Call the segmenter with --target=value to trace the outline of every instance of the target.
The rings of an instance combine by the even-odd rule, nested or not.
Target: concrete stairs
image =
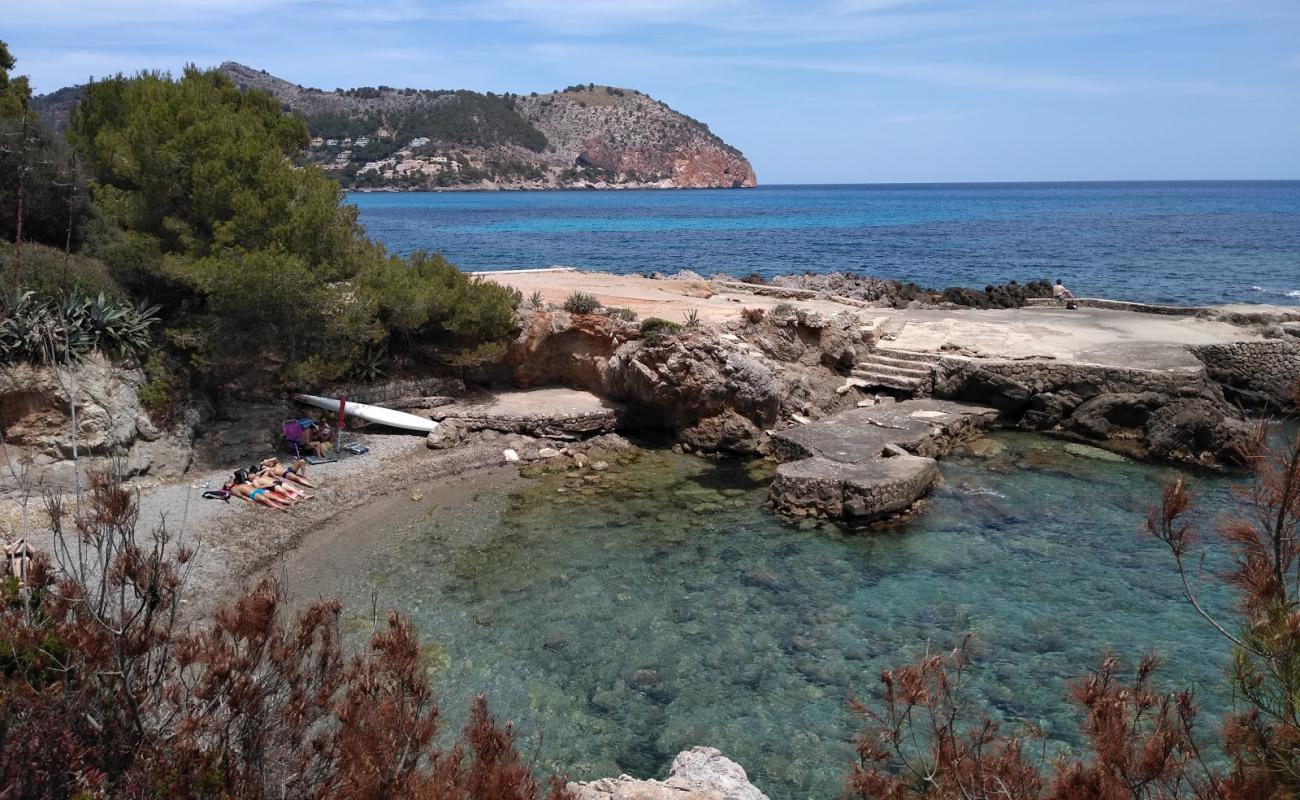
[[[938,362],[938,356],[934,354],[883,348],[875,348],[867,353],[851,372],[852,376],[866,382],[869,387],[883,388],[914,397],[928,395],[933,387],[934,369]]]

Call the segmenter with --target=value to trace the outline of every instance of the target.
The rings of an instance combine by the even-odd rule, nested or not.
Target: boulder
[[[712,452],[722,451],[745,454],[758,452],[763,442],[764,434],[752,421],[729,409],[720,414],[703,419],[680,432],[679,439],[697,449]]]
[[[465,442],[468,437],[469,432],[460,419],[448,419],[439,424],[434,430],[430,431],[426,438],[426,445],[431,449],[445,449],[457,446]]]
[[[1207,465],[1236,464],[1242,461],[1241,449],[1250,435],[1250,424],[1226,413],[1223,406],[1205,399],[1194,398],[1175,401],[1152,412],[1146,427],[1147,449],[1151,456],[1167,461],[1197,462]]]
[[[1159,408],[1167,399],[1163,395],[1153,392],[1137,393],[1112,393],[1100,394],[1080,404],[1069,417],[1067,428],[1094,439],[1135,438],[1143,430],[1153,410]]]
[[[615,778],[605,778],[590,782],[570,783],[567,788],[579,800],[767,800],[767,796],[751,783],[742,767],[724,756],[715,748],[697,746],[676,756],[673,762],[669,777],[663,781],[638,779],[625,775]]]

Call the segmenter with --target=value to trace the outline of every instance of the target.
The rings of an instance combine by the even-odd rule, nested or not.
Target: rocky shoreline
[[[278,423],[298,412],[284,403],[230,401],[220,410],[195,406],[167,429],[152,422],[136,395],[144,376],[94,356],[72,369],[15,367],[0,373],[0,403],[10,464],[19,464],[3,488],[6,515],[14,526],[23,491],[68,489],[78,469],[120,468],[142,487],[142,522],[187,520],[203,542],[193,582],[206,588],[189,612],[202,613],[243,580],[270,568],[323,526],[371,513],[384,497],[395,504],[419,484],[451,485],[562,469],[579,481],[599,482],[604,460],[631,457],[626,433],[704,456],[741,455],[779,461],[769,498],[774,511],[796,518],[814,516],[856,524],[912,514],[941,473],[935,460],[955,448],[978,449],[981,432],[994,427],[1023,429],[1093,445],[1134,458],[1212,469],[1231,469],[1255,414],[1289,409],[1300,370],[1300,311],[1228,308],[1184,314],[1097,305],[1072,313],[1003,291],[966,298],[970,305],[907,298],[881,283],[821,276],[763,286],[687,275],[661,280],[564,272],[505,273],[497,278],[523,290],[543,285],[556,305],[575,287],[594,288],[606,308],[591,314],[570,314],[551,304],[519,311],[517,333],[499,362],[454,376],[432,375],[328,391],[425,415],[443,422],[427,439],[363,432],[352,434],[372,446],[372,455],[319,468],[324,484],[317,500],[284,516],[196,500],[201,488],[241,463],[277,450]],[[763,798],[738,766],[705,747],[679,754],[668,780],[606,779],[572,787],[585,800]],[[76,462],[67,408],[77,402]],[[679,323],[646,325],[622,309]]]
[[[1214,469],[1231,468],[1250,427],[1249,413],[1272,413],[1289,407],[1300,370],[1300,311],[1268,307],[1205,309],[1187,315],[1098,307],[1074,311],[1029,305],[1037,291],[991,286],[982,296],[1013,307],[980,309],[910,294],[905,285],[857,276],[795,276],[763,285],[686,275],[657,279],[555,270],[496,274],[492,278],[524,291],[540,287],[551,303],[519,309],[516,335],[498,362],[464,371],[457,377],[433,375],[321,391],[408,410],[445,422],[429,444],[445,450],[495,432],[568,442],[617,431],[656,438],[690,453],[778,456],[784,431],[831,418],[853,425],[849,410],[927,398],[990,407],[998,413],[990,425],[1032,430],[1109,449],[1130,457]],[[284,403],[229,401],[220,410],[196,405],[166,430],[152,422],[136,395],[144,376],[94,356],[73,369],[12,367],[0,373],[0,407],[7,445],[31,481],[53,488],[73,483],[69,401],[79,402],[77,456],[82,470],[113,466],[147,485],[180,479],[193,469],[238,464],[278,449],[279,422],[299,412]],[[569,289],[593,289],[606,307],[595,314],[570,314],[557,307]],[[663,320],[647,328],[637,313]]]

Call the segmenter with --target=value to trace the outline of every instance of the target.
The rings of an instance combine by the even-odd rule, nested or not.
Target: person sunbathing
[[[291,464],[286,466],[278,458],[272,457],[260,462],[263,471],[280,478],[297,483],[308,488],[318,488],[306,475],[306,462],[299,458]]]
[[[305,499],[311,499],[314,495],[309,495],[289,482],[280,479],[264,471],[260,471],[249,475],[249,481],[254,487],[268,489],[278,496],[291,503],[296,503]]]
[[[241,483],[230,481],[223,485],[224,490],[251,503],[288,512],[288,505],[275,498],[268,490],[254,487],[247,482]]]

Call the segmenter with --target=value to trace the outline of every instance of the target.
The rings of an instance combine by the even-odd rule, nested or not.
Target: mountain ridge
[[[258,89],[274,97],[286,111],[303,117],[312,138],[305,157],[352,190],[506,189],[740,188],[758,185],[753,168],[741,152],[710,131],[708,126],[637,90],[591,84],[572,86],[555,92],[524,95],[483,93],[461,90],[428,90],[382,86],[324,90],[304,86],[229,60],[217,68],[242,90]],[[79,87],[68,87],[34,99],[33,106],[52,128],[64,128],[80,95]]]

